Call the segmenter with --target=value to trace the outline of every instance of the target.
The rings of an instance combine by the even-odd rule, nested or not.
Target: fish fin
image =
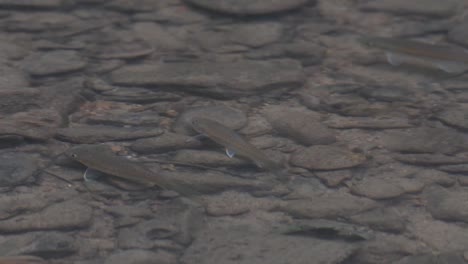
[[[92,169],[88,168],[87,168],[84,173],[83,176],[84,181],[87,182],[92,181],[96,181],[100,179],[103,174],[103,173],[97,170]]]
[[[398,66],[402,64],[403,64],[406,59],[406,57],[407,56],[396,53],[388,51],[385,52],[387,59],[388,63],[389,63],[394,66]]]
[[[448,73],[460,73],[464,72],[468,70],[468,66],[467,64],[462,62],[446,61],[434,61],[432,64],[436,67]]]
[[[236,154],[235,151],[231,150],[227,148],[226,149],[226,154],[229,158],[233,158],[235,155]]]

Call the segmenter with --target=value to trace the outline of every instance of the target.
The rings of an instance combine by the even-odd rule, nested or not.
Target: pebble
[[[334,170],[355,167],[362,164],[366,161],[366,157],[361,154],[352,152],[343,147],[332,146],[316,145],[294,152],[289,160],[292,165],[312,170]]]
[[[241,24],[233,26],[228,35],[229,40],[233,43],[240,44],[255,48],[261,47],[278,41],[283,34],[284,28],[282,24],[275,22],[257,22]]]
[[[75,254],[78,250],[77,244],[75,239],[72,235],[61,232],[51,231],[46,232],[28,232],[23,234],[13,235],[4,235],[0,240],[0,255],[4,256],[21,255],[27,255],[46,256],[50,258],[57,258]]]
[[[124,60],[135,59],[145,57],[150,55],[154,52],[154,48],[145,42],[140,41],[131,42],[117,43],[110,46],[108,45],[99,49],[94,52],[94,57],[101,59],[120,59]]]
[[[304,83],[304,76],[301,65],[297,61],[286,59],[282,60],[257,61],[213,62],[202,62],[192,63],[188,62],[159,64],[153,64],[125,66],[112,72],[110,79],[114,84],[130,86],[134,85],[136,86],[171,87],[176,89],[218,98],[233,98],[258,94],[267,91],[270,93],[274,91],[285,91],[299,87]]]
[[[393,155],[394,159],[405,163],[414,165],[431,166],[458,164],[468,163],[468,158],[466,157],[451,156],[440,154],[399,154],[397,155]]]
[[[68,29],[68,26],[72,24],[77,22],[77,18],[74,15],[65,13],[53,12],[35,11],[37,12],[22,12],[13,13],[13,15],[9,16],[4,25],[7,31],[18,32],[28,32],[55,31],[59,30]]]
[[[402,186],[399,185],[398,182],[386,179],[366,177],[362,180],[353,184],[350,188],[351,192],[358,195],[365,196],[372,199],[388,199],[397,197],[405,193],[405,191]]]
[[[447,35],[447,38],[451,41],[464,46],[468,48],[468,34],[465,29],[468,24],[468,19],[465,18],[460,21],[459,22],[454,24],[450,29],[450,30]]]
[[[276,209],[290,214],[295,217],[306,218],[332,218],[349,216],[372,209],[377,207],[377,203],[369,199],[355,196],[345,193],[340,193],[337,192],[333,193],[329,193],[321,195],[319,194],[315,195],[309,199],[296,200],[286,201],[279,205]]]
[[[292,0],[287,2],[279,0],[256,0],[252,1],[244,0],[240,1],[232,0],[222,0],[218,1],[214,0],[184,0],[187,2],[212,11],[231,14],[236,15],[261,15],[273,13],[286,11],[298,8],[308,3],[314,1],[306,0]]]
[[[442,122],[447,125],[464,131],[468,130],[468,121],[465,115],[465,113],[468,109],[468,105],[462,104],[457,105],[459,106],[454,106],[446,109],[439,113],[437,113],[435,117]]]
[[[316,113],[306,109],[300,108],[293,108],[281,106],[272,106],[274,105],[263,108],[262,113],[276,131],[283,136],[296,140],[298,142],[307,146],[314,145],[325,145],[334,143],[336,140],[335,132],[320,123],[320,116]]]
[[[0,112],[2,113],[9,114],[28,110],[37,106],[38,102],[38,98],[40,95],[40,90],[35,88],[22,88],[17,89],[0,89]]]
[[[71,127],[63,128],[58,130],[55,136],[57,139],[73,143],[88,144],[111,141],[122,140],[134,139],[157,136],[163,133],[163,131],[159,129],[153,129],[133,128],[121,127],[105,126],[98,125],[94,126],[83,126]]]
[[[181,99],[181,96],[173,93],[158,91],[142,88],[117,87],[113,87],[112,90],[104,91],[100,93],[104,100],[121,102],[134,103],[144,104],[148,103],[173,101],[177,101]]]
[[[397,264],[422,264],[433,263],[460,264],[464,264],[466,263],[464,259],[463,255],[458,252],[442,252],[444,253],[436,254],[429,254],[414,256],[408,256],[403,258],[396,262],[393,263]]]
[[[345,117],[334,115],[325,120],[324,124],[331,128],[340,129],[385,129],[408,128],[413,127],[409,120],[405,118],[391,117]]]
[[[399,233],[403,232],[406,227],[406,221],[401,215],[396,208],[377,208],[372,210],[358,214],[350,216],[349,218],[352,222],[363,225],[369,226],[370,228],[386,232]]]
[[[191,125],[191,119],[196,116],[197,117],[202,117],[211,119],[221,123],[226,126],[234,130],[240,129],[246,125],[247,121],[246,114],[239,110],[231,108],[226,106],[220,105],[216,105],[212,106],[206,106],[196,107],[190,108],[185,111],[177,118],[172,127],[173,131],[180,134],[190,135],[194,135],[199,133],[194,131]]]
[[[155,263],[162,264],[178,264],[176,256],[168,252],[160,250],[156,251],[156,252],[138,249],[130,249],[132,250],[127,250],[114,253],[108,256],[103,263],[106,264],[151,264]]]
[[[0,154],[0,186],[5,187],[11,187],[23,184],[29,182],[33,181],[32,177],[37,173],[38,167],[37,156],[28,154],[10,152],[6,153]]]
[[[455,165],[446,165],[440,166],[436,169],[438,169],[445,172],[454,173],[460,173],[465,174],[463,173],[468,173],[468,164],[459,164]]]
[[[0,135],[16,135],[29,140],[38,141],[45,141],[51,138],[55,131],[62,121],[61,117],[56,111],[44,109],[45,110],[33,109],[29,111],[19,112],[0,119]]]
[[[23,69],[30,74],[34,76],[43,76],[57,74],[61,74],[80,70],[85,69],[86,63],[79,55],[76,51],[66,50],[58,50],[54,51],[40,53],[34,53],[23,60]]]
[[[468,222],[468,204],[465,202],[468,198],[467,188],[449,189],[451,190],[440,187],[434,186],[425,191],[424,195],[427,201],[427,208],[433,217],[437,219],[453,221],[461,221]]]
[[[361,6],[361,10],[372,11],[377,11],[390,12],[398,14],[407,15],[420,15],[442,17],[447,17],[451,16],[455,14],[461,1],[457,0],[451,0],[442,2],[435,0],[416,0],[412,1],[396,0],[379,0],[366,3]]]
[[[20,93],[24,88],[27,91],[31,91],[32,88],[25,88],[29,86],[29,82],[24,73],[20,70],[6,65],[0,64],[0,92],[5,93]],[[8,105],[10,98],[1,98],[2,102],[2,108],[4,107],[3,105]]]
[[[386,132],[382,137],[382,144],[387,148],[394,151],[410,153],[452,153],[462,149],[465,141],[463,135],[449,129],[424,127],[420,127],[418,128],[414,128],[402,130]]]
[[[320,171],[314,172],[315,176],[318,178],[329,187],[336,187],[345,181],[352,178],[352,174],[350,170],[339,170],[337,171]]]
[[[83,228],[90,225],[92,218],[92,210],[89,206],[85,205],[83,201],[77,200],[71,200],[61,203],[53,204],[38,213],[26,214],[20,215],[6,220],[0,221],[0,230],[5,233],[19,232],[39,230],[47,230],[66,229]]]
[[[269,198],[258,198],[254,197],[249,194],[231,191],[227,191],[217,195],[208,197],[204,199],[206,213],[212,216],[221,217],[219,216],[237,215],[244,214],[249,212],[253,210],[267,210],[271,209],[276,205],[277,201],[273,199]]]

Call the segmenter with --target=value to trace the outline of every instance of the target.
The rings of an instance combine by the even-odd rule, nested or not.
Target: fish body
[[[393,38],[377,37],[363,37],[359,40],[368,46],[380,48],[387,51],[387,58],[390,63],[394,65],[399,65],[412,57],[416,59],[423,60],[449,73],[460,72],[466,71],[468,68],[468,52],[461,48],[443,45],[437,45],[411,40]]]
[[[212,140],[226,148],[226,152],[230,157],[235,153],[252,161],[259,167],[266,170],[276,172],[284,169],[283,165],[270,159],[265,153],[255,147],[231,129],[220,123],[210,119],[199,117],[193,117],[191,121],[192,127],[198,132],[208,137]]]
[[[187,188],[180,185],[173,181],[169,178],[162,174],[158,174],[148,169],[143,165],[115,155],[106,145],[80,145],[72,148],[66,151],[65,155],[92,169],[117,177],[142,184],[149,187],[158,186],[164,189],[172,190],[187,196],[196,194]]]

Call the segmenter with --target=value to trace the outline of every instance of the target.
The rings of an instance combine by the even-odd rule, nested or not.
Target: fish
[[[175,191],[184,196],[190,196],[198,194],[193,190],[189,190],[188,188],[178,184],[163,174],[157,174],[141,164],[116,155],[106,145],[80,145],[68,149],[65,153],[66,156],[78,162],[91,169],[96,170],[115,177],[138,183],[148,187],[152,187],[157,186],[164,189]]]
[[[201,134],[206,136],[215,142],[225,147],[226,149],[226,153],[230,158],[237,154],[254,162],[259,168],[274,172],[279,172],[284,170],[285,166],[281,163],[272,160],[263,152],[248,142],[236,132],[222,124],[214,120],[201,117],[193,117],[191,120],[191,124],[194,130]]]
[[[420,63],[427,64],[449,73],[461,73],[468,70],[468,52],[461,48],[452,46],[431,44],[418,41],[403,39],[380,37],[363,36],[359,40],[360,42],[371,47],[377,47],[385,50],[386,52],[387,61],[392,65],[397,66],[406,63],[410,63],[414,60]]]

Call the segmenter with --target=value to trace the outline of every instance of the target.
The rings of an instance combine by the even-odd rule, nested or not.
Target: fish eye
[[[72,153],[71,156],[72,158],[76,158],[79,156],[75,153]]]

